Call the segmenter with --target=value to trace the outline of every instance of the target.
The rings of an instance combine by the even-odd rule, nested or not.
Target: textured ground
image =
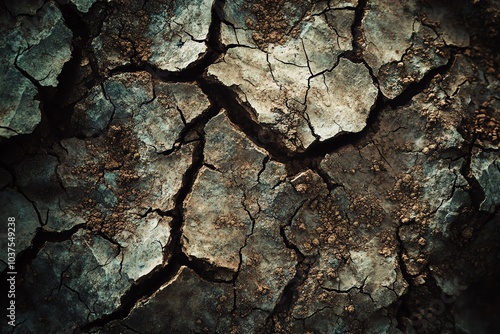
[[[11,215],[17,220],[16,328],[2,321],[1,333],[494,333],[500,327],[500,211],[500,3],[495,0],[362,0],[356,1],[278,0],[2,1],[0,7],[0,199],[2,225]],[[7,292],[7,235],[2,228],[1,293]]]

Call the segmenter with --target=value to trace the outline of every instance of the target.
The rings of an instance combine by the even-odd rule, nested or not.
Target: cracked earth
[[[1,322],[2,333],[495,333],[498,329],[500,262],[500,107],[499,32],[500,4],[497,0],[423,1],[222,0],[170,1],[37,0],[0,2],[0,198],[3,226],[11,215],[17,222],[16,327]],[[7,230],[2,228],[1,290],[7,292]]]

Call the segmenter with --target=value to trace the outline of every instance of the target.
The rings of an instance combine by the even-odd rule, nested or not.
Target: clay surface
[[[500,137],[499,2],[492,0],[428,1],[218,0],[132,1],[110,0],[2,1],[0,7],[0,131],[1,293],[7,295],[10,266],[7,232],[8,217],[15,217],[16,327],[10,326],[4,316],[0,325],[2,333],[325,333],[494,333],[498,328],[500,264]]]

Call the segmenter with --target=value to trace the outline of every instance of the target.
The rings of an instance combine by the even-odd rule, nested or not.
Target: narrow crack
[[[250,234],[246,235],[243,246],[239,250],[239,261],[238,266],[236,272],[233,276],[232,282],[233,288],[233,307],[231,311],[234,315],[237,309],[237,302],[236,285],[239,275],[241,271],[241,267],[243,264],[243,255],[242,251],[248,244],[248,239],[254,234],[255,226],[256,222],[254,217],[253,217],[248,209],[245,204],[246,196],[245,192],[241,203],[250,220],[252,224]],[[265,169],[265,161],[264,164],[263,162]]]
[[[306,281],[312,266],[316,261],[318,256],[307,256],[302,253],[299,248],[287,238],[285,228],[291,226],[293,220],[303,206],[307,202],[304,200],[298,207],[293,214],[288,223],[280,227],[280,234],[286,247],[287,248],[293,250],[297,257],[297,263],[295,267],[296,272],[294,277],[290,280],[284,288],[281,296],[270,315],[266,320],[266,327],[269,332],[276,332],[278,324],[283,324],[287,323],[287,318],[290,317],[291,309],[294,303],[298,298],[298,288]]]
[[[481,204],[484,200],[486,196],[484,189],[481,186],[478,181],[474,176],[472,172],[472,152],[476,139],[477,138],[473,138],[469,144],[464,147],[466,152],[464,158],[465,161],[462,167],[460,172],[467,182],[469,186],[468,190],[472,203],[473,208],[479,211]]]
[[[262,167],[259,171],[257,175],[257,182],[260,183],[260,178],[262,174],[265,171],[268,161],[269,163],[270,157],[266,155],[263,159],[262,162]]]
[[[17,274],[22,277],[28,269],[28,268],[33,261],[47,242],[61,242],[71,240],[72,236],[80,230],[85,228],[85,224],[78,224],[67,230],[56,232],[44,230],[42,227],[38,228],[37,232],[33,238],[30,247],[20,252],[16,259]],[[2,280],[2,285],[6,281],[8,269],[7,267],[0,275],[0,279]]]
[[[310,164],[310,169],[320,176],[323,181],[325,184],[329,192],[331,192],[335,189],[339,187],[344,187],[344,185],[337,183],[335,183],[325,171],[321,168],[320,163],[321,162],[318,158],[318,160],[313,160],[311,166]]]
[[[362,26],[362,22],[367,9],[367,4],[368,0],[359,0],[355,9],[355,16],[353,24],[351,27],[352,41],[352,53],[348,53],[350,59],[359,61],[363,60],[363,56],[364,46],[363,48],[364,40],[364,35]]]
[[[411,313],[408,303],[409,303],[411,295],[410,296],[411,290],[414,285],[412,276],[409,273],[405,262],[404,261],[403,256],[406,251],[404,245],[404,243],[401,238],[401,229],[403,225],[402,221],[400,221],[395,233],[396,241],[398,242],[397,259],[398,265],[403,278],[408,284],[408,290],[401,297],[401,303],[396,311],[395,317],[398,323],[397,328],[405,332],[404,329],[404,317]]]
[[[158,154],[165,155],[169,155],[179,150],[183,145],[191,142],[198,141],[200,136],[199,132],[206,124],[220,112],[220,108],[212,103],[208,108],[199,115],[185,125],[181,131],[178,137],[170,149],[164,151],[158,152]],[[186,139],[194,135],[197,139]]]

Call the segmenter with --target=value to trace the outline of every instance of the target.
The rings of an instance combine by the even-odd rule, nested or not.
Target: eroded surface
[[[500,298],[494,287],[499,278],[500,199],[498,34],[499,6],[495,1],[298,1],[121,1],[27,1],[1,3],[1,23],[0,196],[4,222],[10,215],[17,218],[16,249],[16,328],[1,322],[4,333],[323,333],[492,333],[499,325],[495,316]],[[8,260],[4,252],[0,263],[5,287]],[[6,237],[0,243],[6,249]]]

